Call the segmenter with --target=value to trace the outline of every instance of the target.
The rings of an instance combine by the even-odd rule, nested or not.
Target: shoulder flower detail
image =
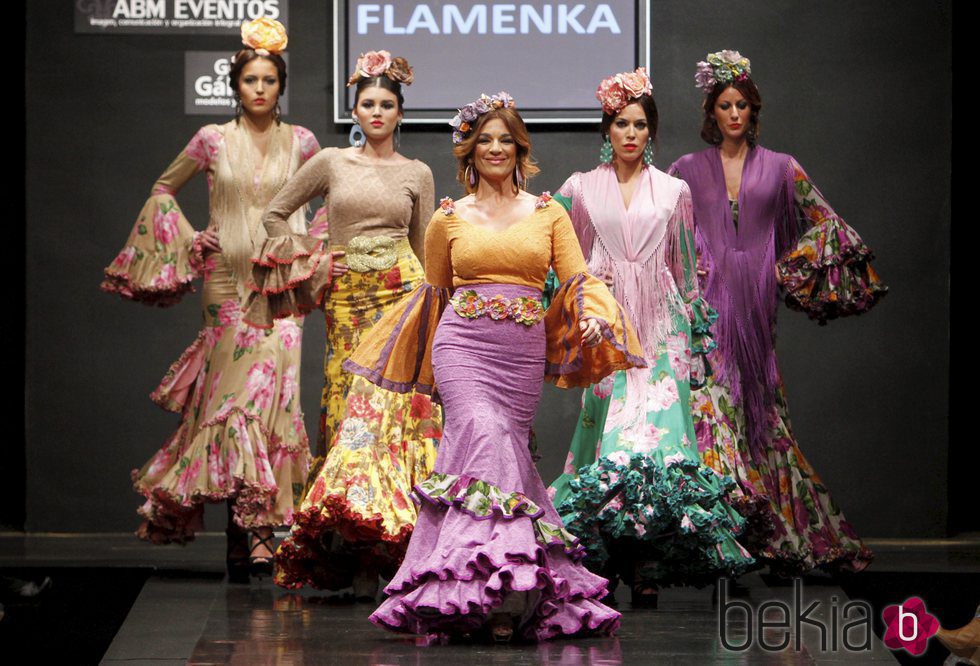
[[[552,198],[550,191],[545,191],[540,194],[535,203],[535,207],[538,209],[542,209],[547,207]]]
[[[444,215],[448,216],[453,215],[455,210],[454,206],[454,202],[452,198],[448,197],[444,197],[440,199],[439,205]]]

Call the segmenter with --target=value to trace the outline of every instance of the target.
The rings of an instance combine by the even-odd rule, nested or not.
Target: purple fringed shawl
[[[792,176],[789,172],[790,156],[758,147],[749,150],[744,163],[738,202],[739,220],[737,230],[733,222],[719,149],[713,147],[681,157],[670,169],[690,185],[694,206],[697,250],[702,266],[708,270],[703,297],[720,313],[713,330],[722,362],[713,365],[718,378],[732,390],[732,399],[744,409],[751,453],[761,453],[767,426],[767,409],[772,406],[779,378],[775,353],[775,324],[778,301],[775,262],[797,240]]]

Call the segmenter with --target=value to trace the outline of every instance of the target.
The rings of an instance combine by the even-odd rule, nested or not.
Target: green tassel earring
[[[643,154],[643,160],[644,164],[648,166],[652,166],[654,161],[654,157],[653,142],[648,140],[644,149]]]
[[[608,164],[612,162],[613,156],[613,150],[608,136],[605,136],[600,150],[600,154],[599,158],[601,163]]]

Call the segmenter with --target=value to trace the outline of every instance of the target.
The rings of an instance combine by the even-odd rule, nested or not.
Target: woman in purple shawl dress
[[[756,145],[761,97],[750,75],[750,62],[735,51],[720,51],[698,64],[696,83],[706,94],[701,136],[712,147],[677,159],[668,172],[686,181],[692,190],[701,293],[720,315],[712,330],[718,347],[707,356],[714,374],[692,400],[699,450],[705,463],[738,482],[733,499],[749,523],[743,543],[775,572],[786,574],[802,573],[818,567],[859,572],[873,558],[801,452],[793,436],[775,352],[775,323],[780,287],[788,304],[823,324],[829,319],[868,311],[886,291],[869,263],[873,255],[858,235],[837,216],[794,158]]]
[[[390,630],[441,637],[470,634],[487,627],[498,641],[516,634],[530,641],[586,633],[609,634],[618,626],[619,614],[601,603],[608,582],[581,565],[582,545],[564,529],[533,462],[529,448],[530,430],[545,377],[560,386],[586,386],[617,370],[644,366],[640,345],[622,309],[602,282],[589,275],[568,214],[546,192],[537,198],[524,191],[528,176],[537,170],[530,158],[530,141],[524,124],[506,92],[465,105],[452,123],[459,178],[470,195],[456,202],[444,198],[428,226],[425,241],[426,280],[369,331],[344,367],[392,391],[417,390],[439,397],[445,408],[445,426],[432,477],[414,487],[421,510],[403,563],[387,588],[388,599],[370,616],[373,622]],[[541,304],[541,288],[550,264],[563,284],[546,314]]]
[[[736,539],[745,522],[727,501],[734,483],[700,461],[690,407],[691,388],[703,385],[708,371],[703,355],[715,346],[707,332],[715,314],[699,296],[694,252],[692,199],[687,184],[660,171],[651,164],[659,117],[648,75],[641,68],[607,77],[595,92],[603,108],[601,165],[586,173],[573,173],[555,197],[568,210],[591,273],[606,278],[637,331],[649,367],[620,372],[587,389],[563,474],[552,485],[553,499],[567,529],[580,538],[588,550],[587,566],[612,580],[620,578],[632,584],[632,605],[656,606],[658,587],[670,584],[705,584],[722,575],[737,576],[754,562]]]

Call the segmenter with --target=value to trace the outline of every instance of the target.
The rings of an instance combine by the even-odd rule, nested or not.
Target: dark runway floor
[[[458,664],[682,664],[943,663],[948,653],[934,639],[926,656],[914,659],[886,648],[877,636],[870,636],[870,649],[853,651],[821,645],[819,630],[804,626],[797,651],[795,628],[789,627],[789,648],[774,653],[759,644],[757,617],[753,617],[752,640],[745,651],[726,650],[720,637],[719,610],[710,589],[674,588],[662,591],[659,610],[631,610],[626,589],[620,591],[621,630],[615,638],[560,640],[537,645],[480,643],[422,646],[415,639],[384,632],[367,622],[372,604],[340,604],[319,591],[292,593],[265,581],[242,585],[228,584],[223,577],[223,535],[204,535],[187,547],[152,547],[126,535],[25,536],[0,534],[0,568],[3,575],[39,579],[48,574],[55,584],[35,600],[7,605],[0,632],[5,657],[27,648],[34,662],[135,664],[381,664],[454,666]],[[826,625],[832,640],[834,615],[850,600],[868,601],[878,617],[885,606],[917,593],[947,629],[961,626],[964,610],[980,604],[980,537],[931,541],[870,541],[879,558],[868,573],[838,581],[827,578],[805,578],[800,591],[805,605],[818,604],[809,616]],[[739,579],[748,589],[744,600],[755,611],[763,602],[783,602],[792,612],[794,587],[766,576],[752,574]],[[729,646],[747,643],[746,614],[732,608],[724,625]],[[761,640],[776,644],[785,630],[767,630]],[[855,632],[851,642],[860,642],[863,632]]]

